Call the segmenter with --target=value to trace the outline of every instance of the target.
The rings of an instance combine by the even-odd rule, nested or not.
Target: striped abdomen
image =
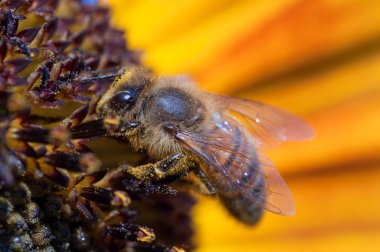
[[[266,183],[264,175],[262,174],[254,143],[237,127],[233,125],[227,125],[229,128],[216,128],[212,135],[215,136],[220,136],[219,142],[210,141],[203,148],[208,148],[208,152],[212,151],[214,160],[208,160],[205,165],[205,171],[212,183],[216,188],[221,200],[230,213],[243,222],[252,225],[258,222],[262,215],[265,204],[265,190]]]

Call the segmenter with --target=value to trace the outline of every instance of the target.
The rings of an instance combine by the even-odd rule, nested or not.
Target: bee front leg
[[[123,171],[141,180],[153,181],[160,182],[170,182],[174,181],[179,178],[186,175],[192,168],[196,166],[195,162],[191,159],[189,155],[181,153],[176,153],[165,158],[157,162],[134,167],[125,164],[120,167]]]

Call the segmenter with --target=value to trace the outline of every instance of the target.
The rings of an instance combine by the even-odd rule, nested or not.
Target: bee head
[[[101,116],[117,116],[124,117],[128,113],[134,108],[136,104],[142,91],[153,82],[154,78],[147,69],[140,68],[136,68],[126,72],[123,76],[116,80],[106,93],[103,96],[99,101],[97,105],[97,113]]]

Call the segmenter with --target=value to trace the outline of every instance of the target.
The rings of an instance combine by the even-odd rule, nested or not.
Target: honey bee
[[[186,76],[155,76],[147,69],[137,68],[128,71],[112,85],[98,102],[96,111],[99,116],[105,118],[119,117],[123,126],[113,135],[121,135],[128,139],[133,148],[137,150],[144,150],[157,162],[136,167],[122,165],[120,169],[142,180],[167,181],[194,172],[210,194],[217,194],[225,207],[233,216],[242,222],[251,225],[258,223],[265,209],[277,214],[292,216],[295,212],[295,205],[290,190],[271,162],[259,151],[283,141],[293,141],[311,138],[313,134],[312,130],[302,119],[273,107],[258,102],[208,93],[200,89],[196,83]]]

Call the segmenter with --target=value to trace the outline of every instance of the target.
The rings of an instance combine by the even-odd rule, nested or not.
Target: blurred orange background
[[[283,217],[268,213],[257,227],[247,228],[231,218],[216,200],[202,197],[194,212],[197,233],[195,239],[199,252],[224,251],[380,251],[380,7],[380,1],[368,0],[278,0],[274,1],[192,0],[173,1],[165,0],[109,0],[108,4],[112,7],[114,24],[127,31],[127,38],[132,48],[142,50],[144,64],[163,74],[191,74],[206,90],[262,101],[292,112],[307,119],[316,131],[316,140],[308,142],[284,144],[268,153],[293,192],[297,206],[297,214],[293,217]]]

